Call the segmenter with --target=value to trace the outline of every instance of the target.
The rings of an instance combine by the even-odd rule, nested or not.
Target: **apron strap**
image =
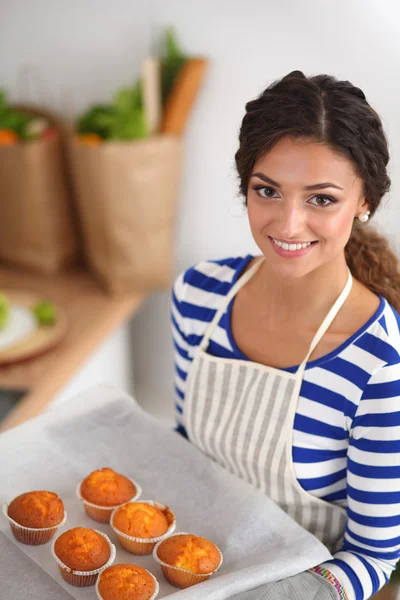
[[[212,320],[206,330],[206,332],[200,344],[199,349],[204,351],[207,347],[212,334],[219,321],[233,297],[235,296],[239,289],[245,285],[258,270],[265,258],[261,256],[261,259],[255,263],[252,267],[239,278],[231,289],[219,308],[216,312]]]
[[[304,371],[307,362],[310,356],[330,326],[345,302],[352,288],[353,279],[350,271],[348,268],[348,278],[345,286],[341,293],[329,311],[316,333],[310,345],[309,350],[304,360],[299,367],[297,373]]]

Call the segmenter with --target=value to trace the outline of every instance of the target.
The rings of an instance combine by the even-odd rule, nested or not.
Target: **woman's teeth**
[[[311,242],[294,244],[290,244],[276,240],[272,237],[273,242],[278,246],[284,249],[285,250],[294,251],[302,249],[307,247],[311,245],[313,243]]]

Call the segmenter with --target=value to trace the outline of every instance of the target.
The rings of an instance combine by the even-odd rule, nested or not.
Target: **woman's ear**
[[[358,203],[357,208],[357,213],[356,215],[357,217],[365,213],[370,210],[368,201],[367,201],[365,197],[361,197]]]

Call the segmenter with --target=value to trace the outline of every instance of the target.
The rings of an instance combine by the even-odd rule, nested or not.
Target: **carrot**
[[[182,67],[179,72],[171,92],[167,98],[163,115],[161,130],[163,132],[177,135],[181,135],[185,127],[190,112],[194,103],[204,77],[208,62],[206,59],[194,58],[187,61]]]
[[[18,136],[13,130],[5,129],[0,129],[0,145],[14,145],[18,140]]]

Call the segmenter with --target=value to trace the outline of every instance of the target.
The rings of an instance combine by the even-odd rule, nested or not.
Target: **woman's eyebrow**
[[[319,183],[304,187],[305,190],[313,190],[329,188],[330,187],[342,190],[343,188],[333,183],[329,182],[325,182],[323,183]],[[255,172],[257,173],[253,173],[251,177],[257,177],[267,183],[281,189],[281,185],[272,179],[260,172]]]

